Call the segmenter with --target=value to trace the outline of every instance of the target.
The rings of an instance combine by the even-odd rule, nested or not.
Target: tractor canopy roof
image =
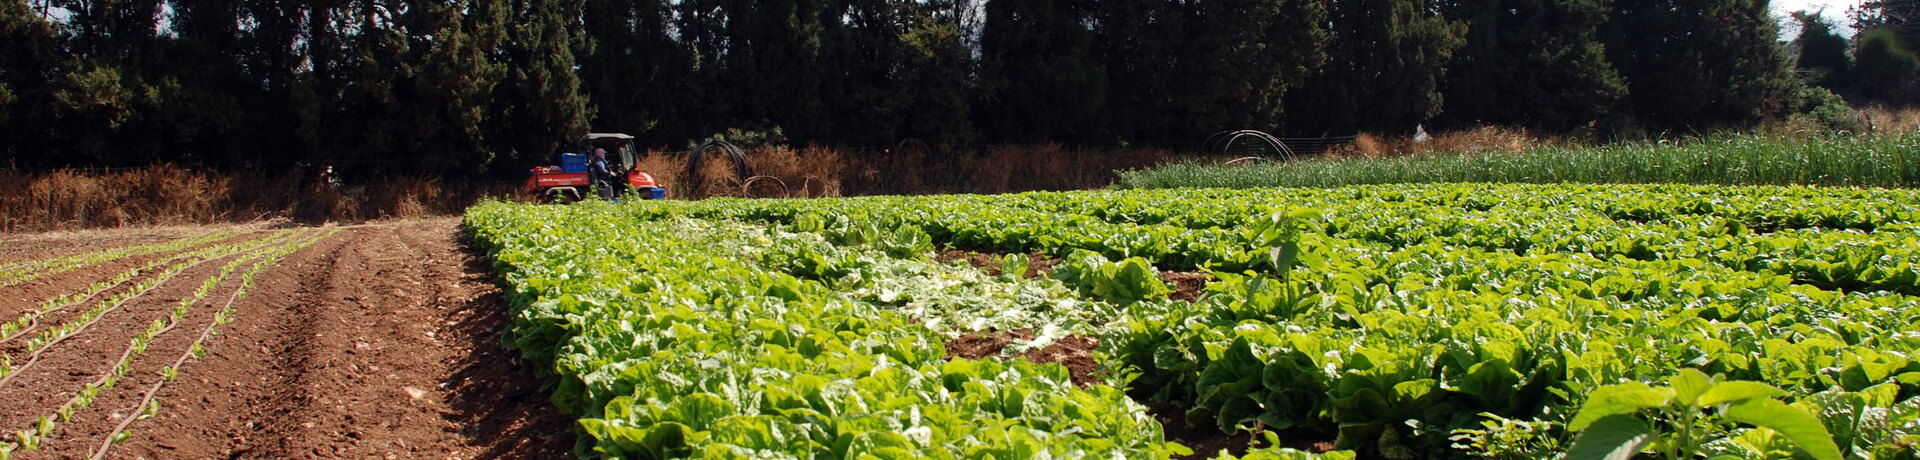
[[[617,148],[625,146],[632,143],[635,137],[631,135],[620,133],[589,133],[582,138],[580,143],[584,145],[590,145],[596,147],[602,147]]]

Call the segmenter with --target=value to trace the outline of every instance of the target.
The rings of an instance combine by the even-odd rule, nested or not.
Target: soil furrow
[[[0,288],[0,318],[11,318],[40,307],[42,302],[50,298],[87,291],[93,283],[109,280],[126,271],[154,261],[167,259],[203,248],[215,245],[241,242],[268,236],[269,232],[261,231],[236,235],[230,238],[173,251],[123,258],[35,279],[19,284]],[[165,268],[156,266],[155,270]],[[149,276],[148,272],[140,276]]]
[[[59,436],[47,442],[46,449],[50,452],[57,452],[64,457],[85,458],[124,418],[139,414],[138,404],[151,385],[162,380],[161,372],[190,348],[201,332],[214,322],[216,314],[224,308],[243,282],[242,277],[256,264],[286,245],[308,244],[315,238],[323,235],[324,229],[295,235],[290,239],[242,256],[243,262],[166,332],[154,338],[145,351],[131,363],[129,372],[116,386],[103,390],[88,409],[77,413],[71,422],[62,424]]]
[[[132,438],[113,450],[115,458],[562,458],[573,442],[572,421],[552,410],[533,375],[514,362],[499,340],[506,321],[500,296],[486,275],[487,264],[470,255],[458,238],[457,219],[428,221],[405,221],[355,227],[294,255],[263,274],[252,294],[241,302],[236,318],[208,343],[209,356],[184,365],[180,379],[159,391],[160,415],[132,425]]]
[[[178,273],[168,277],[165,272],[175,267],[192,268],[209,265],[222,265],[236,256],[249,257],[284,243],[296,235],[280,235],[262,234],[260,238],[245,241],[243,246],[224,250],[229,252],[218,257],[209,257],[196,262],[188,256],[194,249],[151,260],[159,263],[123,282],[118,283],[83,299],[54,307],[45,311],[20,313],[31,319],[26,327],[6,337],[0,337],[0,349],[12,354],[23,346],[15,341],[34,336],[49,327],[55,327],[82,316],[102,302],[119,295],[134,295],[143,298],[153,289],[167,283],[179,282]],[[140,288],[141,284],[163,277],[167,278],[145,289]],[[43,302],[35,304],[34,310],[44,307]],[[128,271],[143,265],[143,264],[128,267]],[[120,274],[109,275],[108,280]],[[75,292],[82,293],[91,287]]]
[[[218,273],[221,263],[209,263],[187,269],[139,298],[128,301],[98,319],[97,323],[59,343],[46,348],[32,366],[26,366],[25,357],[18,357],[18,373],[0,391],[0,429],[15,430],[30,426],[36,418],[51,414],[91,382],[108,372],[129,342],[155,320],[168,318],[172,308],[195,291],[206,280]]]

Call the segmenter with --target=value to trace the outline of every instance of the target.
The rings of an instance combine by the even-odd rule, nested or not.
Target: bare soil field
[[[563,458],[575,440],[571,420],[551,407],[537,377],[500,343],[507,321],[504,301],[487,274],[488,263],[473,255],[462,240],[456,218],[393,221],[346,227],[272,229],[265,226],[199,227],[0,236],[0,264],[27,264],[36,259],[80,255],[227,231],[235,234],[167,250],[114,258],[0,287],[0,320],[24,326],[0,337],[0,373],[0,440],[17,445],[12,458]],[[125,439],[102,450],[117,431]]]

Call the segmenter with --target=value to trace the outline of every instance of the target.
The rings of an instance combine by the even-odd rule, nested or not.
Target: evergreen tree
[[[804,139],[818,138],[833,132],[828,118],[819,116],[827,111],[821,91],[824,83],[823,73],[828,71],[817,65],[822,51],[823,16],[827,10],[822,0],[731,0],[727,2],[734,14],[728,24],[729,43],[723,55],[726,79],[722,81],[743,97],[736,101],[737,117],[753,128],[765,129],[778,128]]]
[[[0,128],[0,165],[26,167],[56,167],[68,156],[52,154],[44,138],[55,125],[51,116],[53,81],[63,74],[60,44],[54,25],[24,1],[0,1],[0,43],[7,44],[0,47]]]
[[[898,132],[886,140],[891,144],[909,138],[945,144],[969,142],[975,139],[977,131],[971,119],[973,93],[976,85],[973,52],[979,18],[979,0],[896,1],[907,24],[899,38],[902,45],[899,72],[893,80],[895,93],[909,98]]]
[[[1852,78],[1850,74],[1852,65],[1847,39],[1833,32],[1834,24],[1818,12],[1799,11],[1791,15],[1799,25],[1800,31],[1793,43],[1796,52],[1795,67],[1812,84],[1840,93],[1846,93]]]
[[[908,1],[902,0],[851,0],[844,4],[845,16],[824,19],[822,63],[831,128],[823,137],[806,139],[851,145],[890,145],[909,138],[944,143],[969,141],[974,133],[969,116],[973,67],[968,34],[974,2],[965,0]]]
[[[1309,134],[1349,134],[1355,132],[1408,133],[1441,112],[1444,100],[1438,86],[1446,77],[1446,65],[1455,51],[1463,45],[1466,26],[1440,16],[1436,3],[1426,0],[1333,0],[1330,12],[1331,38],[1328,65],[1317,74],[1312,85],[1295,92],[1290,101],[1309,110],[1292,110],[1289,119],[1298,132]]]
[[[1328,19],[1324,2],[1308,0],[1237,0],[1214,2],[1102,2],[1098,15],[1099,47],[1114,87],[1115,129],[1125,139],[1167,142],[1203,138],[1215,132],[1240,129],[1278,130],[1286,109],[1283,98],[1288,91],[1304,86],[1314,71],[1325,65],[1328,33],[1321,25]]]
[[[552,69],[548,63],[516,61],[513,44],[504,43],[508,19],[507,0],[465,0],[451,2],[422,0],[409,9],[408,34],[412,39],[410,59],[419,63],[410,79],[412,100],[402,106],[410,119],[419,120],[414,132],[408,133],[406,149],[419,159],[418,171],[435,176],[483,173],[499,153],[513,151],[517,135],[538,133],[541,122],[550,122],[549,114],[490,110],[489,103],[511,68],[523,71],[515,77]],[[550,27],[534,17],[515,21],[517,32]],[[507,59],[495,60],[492,53],[505,47]],[[492,137],[500,137],[502,145],[494,144]],[[557,97],[574,95],[562,92]],[[516,93],[513,98],[528,97]],[[511,82],[524,84],[524,79]]]
[[[592,50],[580,23],[584,0],[490,0],[504,2],[507,30],[498,49],[506,74],[494,96],[491,129],[499,138],[500,153],[517,163],[546,161],[556,147],[586,134],[592,114],[577,66],[576,56],[588,55]]]
[[[50,4],[69,13],[63,28],[69,62],[63,65],[64,73],[55,77],[52,110],[55,128],[47,132],[46,146],[58,146],[81,164],[123,166],[153,163],[168,159],[160,143],[169,130],[159,124],[179,81],[168,79],[161,71],[165,67],[157,58],[160,5],[159,0],[108,0],[100,1],[56,0]]]
[[[1467,23],[1466,44],[1454,55],[1444,85],[1445,103],[1442,126],[1464,128],[1487,124],[1517,126],[1545,133],[1569,133],[1604,119],[1626,93],[1625,82],[1606,57],[1605,48],[1599,40],[1599,28],[1606,20],[1612,0],[1460,0],[1447,3],[1443,10],[1448,17]]]
[[[424,129],[420,124],[433,121],[412,118],[405,107],[416,102],[398,90],[410,87],[416,64],[407,58],[412,49],[399,23],[405,4],[390,6],[371,1],[355,0],[330,8],[316,8],[316,35],[328,40],[317,40],[312,46],[331,45],[333,49],[314,49],[314,54],[333,58],[317,63],[310,92],[297,93],[298,110],[303,119],[299,133],[303,142],[322,154],[316,160],[333,165],[341,174],[354,179],[402,173],[420,168],[419,152],[409,150],[411,136]]]
[[[243,98],[244,109],[234,115],[243,117],[244,134],[234,133],[228,142],[225,166],[254,166],[277,173],[298,166],[314,167],[328,162],[330,154],[300,140],[303,118],[303,94],[312,94],[316,74],[322,74],[333,62],[327,58],[337,42],[330,39],[326,29],[312,30],[309,25],[326,22],[314,18],[328,18],[331,10],[312,5],[308,0],[227,0],[238,6],[240,19],[251,24],[251,28],[234,26],[239,38],[227,53],[249,83],[258,89],[257,98]]]
[[[986,21],[981,38],[981,100],[976,104],[978,124],[995,140],[1026,143],[1047,141],[1104,143],[1110,140],[1108,74],[1093,53],[1094,34],[1090,27],[1091,1],[1085,0],[988,0],[985,6]]]
[[[1779,33],[1765,0],[1616,0],[1613,16],[1604,34],[1610,58],[1627,79],[1629,91],[1626,106],[1638,126],[1649,130],[1698,132],[1749,126],[1767,116],[1784,114],[1793,82],[1783,49],[1776,41]]]
[[[1889,29],[1874,29],[1866,32],[1857,39],[1857,47],[1855,51],[1856,71],[1860,96],[1867,101],[1890,105],[1906,105],[1912,103],[1916,76],[1920,73],[1920,59],[1903,44],[1896,31]]]
[[[177,92],[159,116],[164,118],[162,136],[179,160],[238,168],[271,168],[278,171],[292,166],[299,153],[289,141],[292,131],[284,99],[275,99],[264,84],[269,79],[248,72],[244,57],[253,55],[256,49],[251,36],[242,26],[242,17],[250,12],[246,1],[236,0],[172,0],[172,33],[157,49],[162,68],[153,69],[179,84]]]
[[[743,126],[735,108],[738,100],[744,97],[743,92],[726,84],[728,69],[722,61],[730,46],[728,27],[733,11],[723,8],[726,0],[682,0],[674,5],[672,28],[677,31],[677,41],[687,52],[688,57],[684,103],[679,105],[675,118],[685,125],[682,131],[688,140],[732,127]]]
[[[1920,43],[1920,0],[1866,0],[1857,7],[1850,10],[1850,15],[1854,22],[1853,26],[1859,36],[1876,29],[1890,29],[1906,44]]]
[[[584,6],[583,21],[586,37],[592,44],[592,52],[580,58],[582,85],[594,110],[593,129],[627,132],[658,144],[667,138],[680,139],[701,135],[684,128],[683,113],[677,109],[693,105],[693,101],[684,98],[691,58],[684,47],[670,34],[671,8],[665,0],[588,0]]]

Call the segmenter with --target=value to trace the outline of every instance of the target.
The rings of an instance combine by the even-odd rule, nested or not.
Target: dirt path
[[[161,387],[159,416],[132,424],[132,437],[112,449],[112,458],[563,458],[574,441],[571,420],[552,410],[532,373],[514,361],[499,339],[506,325],[503,299],[486,275],[487,263],[472,256],[460,238],[455,219],[403,221],[352,227],[291,255],[258,277],[255,287],[239,302],[236,317],[206,344],[207,355],[181,367],[178,379]],[[142,316],[110,320],[76,337],[73,357],[50,360],[65,364],[18,376],[22,382],[0,392],[0,407],[28,407],[22,413],[50,413],[87,381],[100,377],[111,358],[100,353],[120,347],[165,307],[128,305]],[[194,331],[161,336],[119,386],[103,391],[92,407],[77,412],[39,451],[16,452],[16,458],[83,458],[128,415],[165,365],[189,349]],[[183,329],[205,329],[221,302],[210,301],[203,316],[185,319]],[[239,282],[222,283],[211,298],[223,301]],[[169,291],[153,301],[177,303],[185,293]],[[189,292],[206,277],[181,282]]]

